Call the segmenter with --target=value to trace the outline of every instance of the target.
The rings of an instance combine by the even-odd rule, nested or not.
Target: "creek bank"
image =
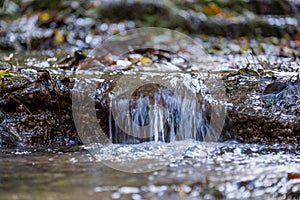
[[[74,85],[75,77],[64,75],[50,75],[48,71],[44,70],[28,76],[18,76],[10,74],[2,77],[0,101],[0,143],[1,147],[51,147],[78,144],[82,144],[77,134],[73,119],[71,91]],[[220,141],[233,139],[240,142],[269,144],[280,143],[286,143],[298,145],[300,141],[299,123],[300,103],[300,83],[299,78],[288,78],[275,80],[271,78],[261,78],[238,74],[230,76],[222,74],[225,78],[224,82],[226,90],[227,113],[224,126],[220,137]],[[110,106],[109,92],[113,90],[121,74],[107,73],[105,76],[105,81],[100,84],[99,89],[103,92],[97,93],[95,101],[95,107],[97,111],[97,116],[104,131],[109,135],[109,118]],[[278,82],[287,85],[278,90],[268,91],[268,94],[264,94],[265,89]],[[208,112],[207,121],[209,122],[210,115]],[[152,92],[148,89],[143,93]],[[114,142],[121,142],[117,138]]]

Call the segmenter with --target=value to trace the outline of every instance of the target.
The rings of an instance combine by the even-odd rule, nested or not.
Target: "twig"
[[[32,113],[27,106],[20,101],[15,98],[11,95],[10,94],[9,98],[13,99],[13,100],[22,105],[23,105],[25,109],[28,113],[32,115]]]

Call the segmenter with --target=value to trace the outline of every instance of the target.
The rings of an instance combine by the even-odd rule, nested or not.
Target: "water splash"
[[[154,171],[160,169],[187,157],[192,157],[201,160],[205,160],[210,153],[216,149],[214,147],[215,143],[202,143],[191,139],[189,140],[175,141],[171,143],[158,142],[154,141],[150,142],[146,142],[134,145],[128,144],[112,144],[108,145],[96,144],[84,147],[90,151],[96,160],[96,161],[101,162],[115,169],[122,171],[134,173],[142,173]]]
[[[222,127],[222,115],[224,118],[225,106],[219,101],[224,100],[224,96],[219,95],[221,89],[217,87],[213,88],[206,79],[205,75],[195,74],[185,74],[155,75],[155,80],[159,79],[164,81],[158,82],[152,80],[148,81],[151,75],[146,73],[127,76],[130,78],[124,78],[123,82],[126,81],[126,85],[116,86],[107,95],[109,99],[108,119],[105,121],[109,122],[107,136],[114,143],[118,143],[133,144],[148,141],[156,141],[169,142],[187,139],[194,139],[200,141],[217,141]],[[143,81],[132,89],[131,87],[136,80]],[[98,100],[106,96],[102,93],[97,96]],[[213,128],[211,121],[213,121],[221,126],[216,128],[214,123]],[[138,79],[142,76],[147,79]]]

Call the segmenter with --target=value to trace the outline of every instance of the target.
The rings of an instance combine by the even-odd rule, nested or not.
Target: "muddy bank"
[[[16,76],[12,74],[2,77],[0,101],[0,143],[1,147],[51,147],[78,144],[82,144],[77,134],[73,119],[71,91],[75,81],[75,77],[64,75],[50,75],[45,69],[29,76]],[[226,90],[226,105],[227,113],[224,126],[219,140],[222,141],[232,139],[242,142],[257,143],[266,143],[270,144],[279,143],[288,143],[296,145],[300,142],[299,114],[300,112],[299,95],[300,81],[296,77],[280,80],[275,80],[271,78],[262,78],[239,74],[220,74],[223,76]],[[111,138],[113,142],[125,142],[133,137],[126,138],[120,129],[119,130],[110,116],[110,100],[109,95],[116,85],[118,80],[124,75],[112,73],[108,73],[101,77],[106,80],[99,83],[99,87],[98,92],[95,97],[95,106],[98,118],[102,128],[109,138],[109,129],[119,134],[113,134]],[[198,102],[208,107],[206,109],[197,111],[204,113],[205,119],[201,122],[208,124],[210,123],[211,111],[207,102],[201,102],[201,94],[197,94]],[[150,96],[157,92],[157,87],[140,88],[138,93],[143,92],[143,95]],[[167,133],[171,126],[168,125],[163,127]],[[180,117],[175,111],[173,118]],[[134,143],[142,141],[140,140],[130,140]],[[134,102],[135,96],[131,105],[135,106]],[[110,119],[113,124],[109,125]],[[172,92],[168,94],[172,97]],[[204,139],[200,137],[195,139]]]

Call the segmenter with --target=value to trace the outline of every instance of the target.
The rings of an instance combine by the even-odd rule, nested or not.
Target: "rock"
[[[185,31],[192,32],[194,29],[191,22],[178,14],[173,12],[170,8],[168,4],[167,5],[160,3],[141,2],[137,1],[130,2],[112,2],[105,4],[100,10],[100,18],[118,22],[125,19],[134,20],[139,27],[149,27],[151,26],[168,28],[173,29],[179,29]]]
[[[264,94],[275,94],[280,92],[288,86],[288,83],[284,82],[276,81],[272,82],[271,84],[267,85],[267,86],[264,91]]]
[[[43,71],[38,74],[27,77],[22,77],[7,76],[3,78],[0,90],[0,147],[13,147],[18,146],[27,148],[46,147],[53,147],[76,144],[81,144],[81,137],[78,136],[73,117],[71,91],[76,77],[58,76],[53,75],[49,77]],[[281,90],[282,97],[276,100],[272,98],[278,98],[278,94],[266,100],[262,93],[264,87],[270,84],[270,80],[263,82],[254,79],[241,81],[238,74],[236,78],[225,79],[226,97],[221,96],[218,100],[225,99],[226,103],[227,114],[225,118],[225,123],[221,130],[219,141],[234,139],[241,142],[266,144],[281,143],[288,143],[292,145],[298,145],[300,141],[300,122],[299,117],[300,108],[298,95],[291,96],[292,92],[299,92],[299,83],[291,84]],[[97,118],[106,135],[116,143],[136,143],[149,140],[149,136],[142,139],[133,137],[125,133],[115,122],[110,109],[112,92],[116,92],[118,81],[124,75],[111,73],[101,76],[105,80],[99,83],[99,89],[95,99],[95,106]],[[193,132],[198,134],[197,140],[203,140],[207,133],[209,124],[215,122],[211,121],[213,105],[205,100],[204,96],[215,92],[206,90],[196,94],[196,100],[198,106],[194,106],[196,113],[192,115],[191,110],[187,109],[187,113],[183,116],[178,116],[178,109],[170,110],[168,118],[175,120],[164,125],[165,133],[169,133],[172,125],[174,130],[178,129],[177,123],[189,120],[188,116],[194,116],[201,115],[201,123],[193,127],[184,127],[186,133]],[[145,85],[138,88],[131,98],[130,108],[132,117],[136,108],[142,109],[137,119],[137,124],[148,115],[136,102],[142,96],[153,96],[159,89],[158,85]],[[159,95],[168,95],[160,99],[161,104],[168,103],[174,96],[174,90],[169,90],[163,87]],[[178,108],[178,103],[183,108],[188,105],[184,105],[179,101],[172,101],[176,103],[173,108]],[[169,141],[169,134],[164,139],[158,136],[159,140]],[[169,80],[175,80],[176,76],[170,75]],[[184,77],[188,75],[176,72],[180,76]],[[125,91],[127,85],[121,85]],[[186,98],[186,103],[193,99]],[[146,109],[148,104],[143,104]],[[118,98],[123,100],[122,95]],[[294,98],[292,102],[288,100]]]
[[[293,13],[293,6],[296,6],[287,1],[275,0],[263,0],[265,1],[259,0],[251,0],[247,2],[248,9],[258,14],[262,14],[267,15],[267,14],[272,15],[283,15],[291,13]]]
[[[298,117],[295,121],[295,122],[293,130],[295,135],[298,136],[300,135],[300,117]]]

